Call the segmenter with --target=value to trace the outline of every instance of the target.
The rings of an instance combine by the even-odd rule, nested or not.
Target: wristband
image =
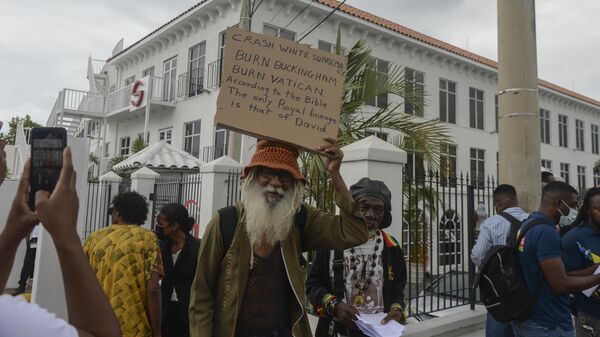
[[[334,311],[335,307],[338,303],[337,299],[335,297],[329,301],[326,307],[326,311],[329,316],[334,316]]]

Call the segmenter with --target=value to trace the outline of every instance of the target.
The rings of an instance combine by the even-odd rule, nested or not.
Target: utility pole
[[[230,130],[228,140],[228,156],[235,160],[239,162],[241,161],[241,151],[242,135],[239,133]],[[251,30],[251,22],[252,18],[251,7],[251,0],[242,0],[240,15],[239,28],[249,31]]]
[[[540,201],[541,184],[540,159],[540,126],[539,122],[537,60],[536,43],[535,0],[498,0],[498,79],[499,129],[499,182],[513,185],[516,189],[521,207],[530,212],[538,209]]]

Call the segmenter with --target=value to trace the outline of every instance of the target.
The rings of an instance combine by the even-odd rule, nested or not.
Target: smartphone
[[[32,209],[35,210],[35,195],[38,190],[53,191],[59,179],[63,163],[63,153],[64,149],[67,145],[67,138],[66,129],[62,128],[43,127],[39,128],[33,128],[30,135],[31,151],[31,158],[30,181],[29,204]]]

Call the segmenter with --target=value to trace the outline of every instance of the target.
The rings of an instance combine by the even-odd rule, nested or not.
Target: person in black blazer
[[[196,271],[200,240],[193,237],[190,233],[195,220],[189,216],[187,210],[182,204],[172,203],[162,207],[156,217],[157,226],[155,230],[158,236],[163,263],[165,276],[161,283],[162,297],[162,337],[189,337],[189,319],[188,310],[190,302],[190,290]]]

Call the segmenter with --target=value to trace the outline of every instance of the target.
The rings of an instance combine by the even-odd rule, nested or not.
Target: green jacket
[[[223,242],[219,226],[219,217],[217,213],[209,223],[202,239],[195,278],[192,286],[190,302],[189,321],[191,337],[234,337],[239,311],[241,307],[250,268],[251,246],[245,231],[244,212],[243,207],[238,204],[238,219],[243,219],[238,223],[230,248],[223,259]],[[363,244],[368,238],[367,227],[356,205],[343,197],[336,195],[335,201],[340,209],[340,215],[330,215],[305,204],[308,219],[301,234],[299,226],[293,226],[287,239],[280,244],[287,273],[296,300],[291,302],[290,313],[293,337],[313,336],[304,307],[305,299],[305,283],[307,276],[307,263],[301,252],[323,249],[333,249],[342,250]]]

